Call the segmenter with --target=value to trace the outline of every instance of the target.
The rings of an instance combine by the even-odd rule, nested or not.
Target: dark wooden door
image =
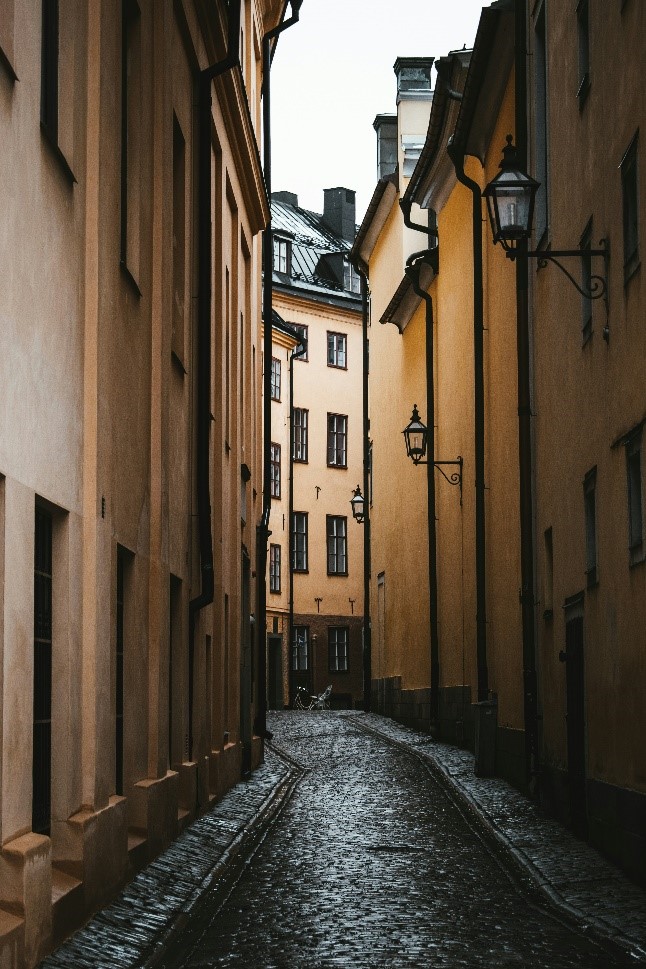
[[[284,704],[283,695],[282,670],[282,638],[271,634],[268,638],[268,651],[269,655],[268,670],[268,708],[274,710],[282,709]]]
[[[566,649],[565,653],[566,675],[568,779],[571,825],[575,833],[581,837],[587,837],[586,777],[585,734],[584,665],[583,617],[579,616],[566,621]]]

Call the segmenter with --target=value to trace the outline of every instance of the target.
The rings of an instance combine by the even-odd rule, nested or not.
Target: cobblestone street
[[[533,806],[501,781],[473,778],[471,755],[377,716],[363,714],[286,712],[270,716],[274,751],[268,750],[266,764],[187,830],[174,845],[135,879],[119,898],[42,964],[49,969],[153,967],[166,969],[328,967],[510,967],[599,969],[645,965],[643,942],[646,937],[645,895],[590,849],[550,822],[532,816]],[[559,899],[560,910],[552,907],[545,894]],[[614,934],[623,948],[601,937]]]

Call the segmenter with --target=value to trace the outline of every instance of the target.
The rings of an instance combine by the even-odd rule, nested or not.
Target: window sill
[[[303,459],[304,458],[293,458],[293,463],[296,464],[308,464],[309,462],[307,458]]]
[[[340,670],[336,669],[329,668],[327,672],[331,675],[347,675],[350,671],[347,669]]]
[[[299,569],[295,568],[291,570],[293,574],[309,574],[309,569]]]
[[[344,578],[348,577],[349,572],[332,572],[328,571],[327,574],[328,577],[340,577]]]
[[[587,99],[591,86],[589,73],[587,73],[581,78],[579,88],[577,92],[577,97],[579,105],[579,110],[582,111]]]
[[[142,292],[134,276],[128,267],[124,259],[120,258],[120,269],[130,288],[138,298],[142,298]]]
[[[631,279],[633,278],[640,268],[641,264],[638,251],[631,255],[624,265],[624,287],[626,288]]]
[[[334,464],[328,463],[327,466],[330,469],[343,470],[347,470],[347,464],[342,465],[340,464]]]
[[[66,180],[71,187],[78,182],[74,174],[56,140],[52,135],[46,125],[41,122],[41,130],[44,140],[52,154],[56,160]]]

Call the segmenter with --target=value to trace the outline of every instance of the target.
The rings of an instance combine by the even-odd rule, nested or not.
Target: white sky
[[[371,124],[378,113],[395,113],[396,83],[393,66],[397,56],[442,56],[453,50],[472,46],[484,0],[303,0],[299,22],[281,34],[273,63],[271,82],[272,133],[272,189],[295,191],[302,207],[322,212],[324,187],[343,186],[357,191],[357,222],[361,221],[377,181],[376,156],[376,134]],[[433,86],[437,75],[433,68]]]

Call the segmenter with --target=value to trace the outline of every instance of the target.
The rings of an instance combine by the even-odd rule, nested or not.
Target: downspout
[[[299,13],[303,0],[289,0],[293,15],[263,36],[263,165],[265,186],[270,208],[269,221],[263,233],[263,317],[264,324],[263,349],[263,486],[262,515],[257,528],[257,555],[258,667],[258,698],[254,730],[257,736],[267,737],[266,717],[267,705],[267,660],[266,656],[267,622],[267,567],[271,497],[271,384],[273,251],[271,217],[271,146],[270,77],[272,57],[272,40],[299,20]]]
[[[488,695],[486,593],[485,522],[484,395],[484,354],[483,345],[484,323],[483,292],[481,192],[479,185],[464,173],[464,154],[451,141],[446,149],[454,167],[458,181],[470,190],[473,196],[472,217],[473,252],[474,349],[475,386],[474,391],[475,455],[475,520],[476,588],[476,634],[478,677],[478,702],[487,701]]]
[[[211,262],[212,258],[211,189],[211,86],[214,79],[239,65],[239,41],[242,1],[232,6],[229,13],[227,52],[225,58],[199,72],[198,85],[198,296],[197,323],[198,332],[197,361],[196,480],[198,531],[200,552],[201,592],[189,602],[189,663],[188,724],[189,758],[193,757],[193,726],[195,637],[197,613],[214,601],[213,547],[211,525],[210,474],[211,372]]]
[[[288,657],[288,701],[291,706],[293,693],[293,683],[291,653],[293,637],[294,603],[294,575],[292,566],[293,558],[293,530],[292,525],[294,509],[294,366],[294,360],[305,355],[307,344],[304,339],[299,349],[295,350],[290,356],[289,415],[290,422],[289,469],[288,534],[289,600],[289,627],[287,643]]]
[[[435,416],[434,393],[434,334],[433,301],[431,295],[420,286],[420,276],[421,266],[425,263],[433,265],[431,258],[432,249],[424,252],[414,254],[408,259],[405,272],[411,281],[415,293],[424,301],[426,306],[425,321],[427,420],[428,431],[427,456],[427,500],[429,599],[431,682],[430,691],[430,722],[431,732],[436,734],[439,729],[439,678],[440,674],[439,655],[437,562],[435,462]]]
[[[534,596],[534,565],[531,422],[528,275],[527,242],[523,241],[517,248],[516,271],[517,346],[518,376],[519,466],[520,533],[521,545],[521,592],[526,776],[531,793],[538,797],[538,694],[536,660]],[[524,0],[516,0],[515,11],[515,119],[518,162],[523,171],[527,171],[527,119],[526,6]]]

